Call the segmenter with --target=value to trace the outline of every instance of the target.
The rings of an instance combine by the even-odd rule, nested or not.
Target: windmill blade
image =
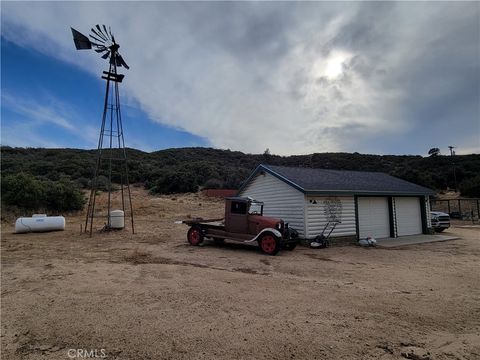
[[[103,28],[107,37],[108,37],[108,33],[107,29],[105,25],[103,25]]]
[[[94,46],[96,46],[98,48],[105,48],[107,47],[103,44],[101,44],[95,43],[91,41],[91,45]]]
[[[96,41],[101,42],[99,43],[103,44],[107,41],[103,40],[102,40],[96,37],[91,34],[88,36]]]
[[[97,35],[101,37],[107,41],[108,39],[108,37],[104,35],[100,27],[101,26],[97,24],[96,27],[98,30],[98,31]]]
[[[112,39],[113,39],[113,34],[112,36],[110,25],[109,28],[109,34]]]
[[[105,37],[101,32],[97,31],[93,28],[91,28],[91,31],[99,38],[103,40],[98,40],[103,42],[106,41],[108,40]]]
[[[107,59],[110,54],[109,50],[108,53],[107,51],[104,55],[100,56],[104,59]]]
[[[91,49],[91,43],[89,39],[87,37],[76,30],[72,28],[71,29],[75,45],[77,50],[90,49]]]
[[[131,68],[126,64],[126,63],[121,55],[117,53],[116,58],[116,62],[117,66],[122,66],[126,68],[127,69]]]
[[[101,47],[103,48],[94,49],[97,53],[101,53],[105,51],[107,51],[109,50],[105,47]]]
[[[107,39],[107,41],[110,41],[111,40],[108,34],[108,30],[107,32],[105,25],[102,25],[103,29],[101,27],[101,32]]]

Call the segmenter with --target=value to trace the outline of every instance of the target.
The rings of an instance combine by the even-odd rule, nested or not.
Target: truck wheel
[[[442,232],[446,229],[444,228],[439,228],[434,230],[436,231],[434,232]]]
[[[194,246],[196,246],[200,245],[203,241],[204,237],[201,228],[197,226],[192,226],[189,230],[187,234],[187,239],[190,244]]]
[[[259,243],[260,248],[262,252],[268,255],[276,255],[279,251],[281,246],[280,242],[281,243],[280,239],[271,233],[266,233],[260,238]]]

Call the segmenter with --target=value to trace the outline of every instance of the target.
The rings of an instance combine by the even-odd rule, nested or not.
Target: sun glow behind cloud
[[[324,76],[331,80],[335,79],[343,74],[346,66],[346,62],[352,58],[352,54],[343,51],[335,50],[326,58],[318,60],[314,65],[313,70],[313,75],[316,77],[320,77]]]

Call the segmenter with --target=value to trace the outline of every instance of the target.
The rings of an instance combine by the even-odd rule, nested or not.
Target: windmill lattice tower
[[[125,75],[117,73],[117,68],[122,66],[129,70],[129,67],[118,52],[119,46],[111,32],[109,27],[107,31],[106,25],[98,25],[91,29],[90,39],[71,27],[74,42],[77,50],[92,49],[101,54],[103,59],[109,59],[109,71],[103,71],[102,79],[106,80],[103,114],[98,143],[94,174],[91,184],[91,190],[88,204],[84,231],[92,235],[95,218],[106,219],[102,230],[111,230],[115,228],[112,224],[112,218],[117,215],[112,214],[113,205],[121,206],[125,218],[129,217],[131,221],[131,230],[134,234],[134,219],[131,194],[128,173],[127,155],[125,146],[120,103],[119,86]],[[100,175],[108,177],[107,213],[96,213],[96,201]],[[113,189],[112,178],[120,184],[120,200],[112,198]],[[118,172],[112,173],[115,169],[119,170],[120,177],[115,177]]]

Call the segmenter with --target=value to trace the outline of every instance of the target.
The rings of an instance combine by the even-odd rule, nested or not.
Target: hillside
[[[276,165],[312,167],[335,169],[377,171],[387,173],[418,184],[438,190],[454,187],[452,157],[448,156],[425,157],[409,155],[400,156],[394,155],[368,155],[356,153],[319,153],[308,155],[280,156],[267,154],[245,154],[241,152],[208,148],[180,148],[157,151],[150,153],[128,148],[130,183],[143,183],[148,190],[159,193],[167,193],[196,191],[199,186],[214,187],[238,188],[241,183],[258,164],[265,163]],[[83,187],[87,187],[92,174],[96,154],[95,150],[27,148],[1,147],[2,177],[23,173],[30,174],[40,180],[56,181],[67,176]],[[478,189],[480,181],[480,155],[455,155],[455,163],[457,182],[465,195],[476,195],[466,188]],[[112,181],[119,182],[119,174],[114,171]]]

